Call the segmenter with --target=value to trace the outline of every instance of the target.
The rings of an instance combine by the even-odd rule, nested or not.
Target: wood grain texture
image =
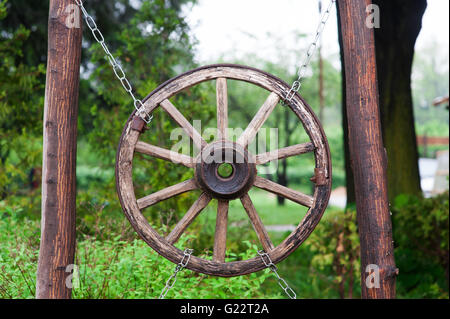
[[[273,111],[276,106],[280,100],[280,98],[277,93],[272,92],[258,111],[246,129],[238,139],[236,142],[246,148],[253,140],[262,126]]]
[[[275,264],[284,259],[306,240],[320,220],[327,205],[331,189],[331,162],[328,144],[324,132],[312,110],[300,95],[296,94],[288,106],[297,117],[307,133],[315,147],[314,153],[315,165],[326,172],[326,184],[314,187],[314,204],[299,223],[296,229],[268,254]],[[119,198],[125,214],[131,224],[145,242],[160,254],[174,263],[179,263],[183,256],[183,250],[177,248],[171,244],[152,228],[139,210],[135,196],[132,177],[132,168],[133,156],[140,133],[130,129],[132,115],[124,128],[119,145],[116,164],[116,182]],[[164,83],[148,95],[143,101],[147,110],[158,106],[160,102],[173,96],[191,86],[207,81],[223,78],[244,81],[258,86],[271,92],[275,92],[280,96],[285,96],[290,89],[290,85],[275,77],[262,71],[244,66],[224,64],[201,67],[182,74]],[[209,275],[228,277],[242,275],[262,270],[265,266],[260,257],[255,253],[255,257],[250,259],[223,263],[208,259],[200,258],[193,254],[186,268]]]
[[[312,207],[314,204],[314,197],[307,195],[292,189],[286,187],[259,176],[257,176],[255,180],[254,186],[268,191],[275,194],[286,198],[293,201],[306,207]]]
[[[167,241],[172,244],[176,243],[181,236],[187,228],[208,204],[212,198],[208,195],[206,193],[202,193],[200,196],[191,207],[166,238]]]
[[[140,141],[136,145],[136,150],[137,152],[168,161],[170,161],[176,164],[181,164],[189,168],[195,167],[195,161],[192,157],[162,148]]]
[[[206,141],[202,137],[201,135],[189,122],[180,112],[170,101],[166,99],[161,102],[161,106],[175,121],[188,135],[192,140],[194,144],[199,149],[201,149],[207,145]]]
[[[397,270],[395,265],[390,214],[387,189],[387,167],[385,151],[383,145],[381,129],[377,82],[374,38],[373,29],[365,27],[366,8],[371,2],[370,0],[360,1],[340,0],[339,5],[346,80],[347,112],[350,153],[354,178],[358,225],[360,238],[361,252],[361,286],[363,298],[395,298],[395,281]],[[378,265],[380,272],[380,288],[369,288],[365,285],[368,274],[365,267],[370,264]]]
[[[310,142],[307,143],[299,144],[272,151],[257,155],[255,160],[257,165],[262,165],[275,160],[278,160],[290,157],[307,153],[311,152],[315,150],[314,144]]]
[[[153,205],[164,200],[168,199],[186,192],[197,189],[198,187],[193,178],[188,180],[180,183],[163,189],[159,191],[137,200],[138,207],[142,210],[143,209]]]
[[[66,285],[66,279],[68,275],[65,271],[67,266],[74,263],[76,232],[76,162],[78,99],[82,33],[81,28],[66,28],[65,23],[69,11],[68,6],[73,4],[72,0],[51,0],[50,5],[48,27],[48,56],[44,114],[42,194],[42,208],[40,248],[36,284],[36,299],[66,299],[71,298],[71,290]]]
[[[229,201],[223,200],[218,200],[218,205],[216,222],[215,235],[213,254],[213,260],[219,262],[224,262],[226,254],[226,247],[227,229],[228,217]]]
[[[217,121],[218,135],[218,139],[227,139],[228,117],[228,93],[227,82],[226,78],[218,78],[216,81],[216,88],[217,110]]]
[[[268,253],[274,249],[274,245],[271,241],[266,229],[265,228],[260,217],[257,212],[248,194],[246,194],[240,198],[240,199],[246,212],[250,219],[252,225],[264,250],[264,251]]]

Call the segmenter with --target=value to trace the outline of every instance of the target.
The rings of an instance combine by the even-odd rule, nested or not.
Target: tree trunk
[[[397,195],[405,193],[417,195],[421,194],[420,178],[418,166],[418,151],[414,123],[414,115],[411,88],[411,76],[415,42],[420,31],[422,18],[427,4],[426,0],[373,0],[374,4],[378,5],[380,9],[380,28],[375,29],[375,41],[382,124],[384,144],[387,150],[388,160],[388,180],[389,196],[391,203]]]
[[[393,251],[392,226],[390,217],[387,187],[386,156],[382,140],[377,82],[374,40],[373,29],[366,27],[366,7],[371,4],[370,0],[359,1],[347,0],[339,0],[339,9],[343,45],[346,81],[347,113],[350,152],[355,188],[356,202],[361,254],[361,289],[363,298],[395,298],[395,279],[398,270],[395,266]]]
[[[277,169],[277,183],[283,186],[286,186],[286,188],[288,184],[287,175],[287,161],[288,160],[285,159],[281,160],[282,167]],[[277,196],[277,201],[278,205],[282,206],[285,205],[285,197],[281,196]]]
[[[290,126],[290,112],[286,111],[284,113],[284,129],[285,127],[284,146],[286,147],[291,145],[291,139],[292,135],[296,128],[295,124],[292,126]],[[276,174],[277,178],[277,183],[283,186],[287,187],[289,182],[287,172],[288,167],[287,163],[287,159],[283,159],[281,162],[281,167],[278,167]],[[285,205],[285,197],[281,196],[277,196],[277,203],[281,206]]]
[[[37,276],[36,298],[71,298],[71,289],[66,284],[66,280],[70,273],[66,273],[67,266],[74,263],[76,226],[76,152],[78,101],[79,78],[81,51],[82,32],[81,28],[70,28],[65,24],[69,14],[73,13],[67,6],[76,4],[71,0],[51,0],[49,13],[47,78],[45,99],[44,122],[42,196],[41,240]]]

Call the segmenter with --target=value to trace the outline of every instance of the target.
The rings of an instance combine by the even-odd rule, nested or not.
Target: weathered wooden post
[[[71,298],[71,289],[66,286],[66,279],[70,273],[66,273],[66,266],[74,263],[75,244],[76,194],[76,154],[78,99],[82,33],[81,27],[74,0],[50,0],[48,39],[48,55],[44,121],[42,192],[42,204],[41,237],[36,289],[36,298]]]
[[[361,246],[361,282],[363,298],[395,298],[395,280],[398,270],[395,265],[394,257],[392,231],[387,188],[387,166],[385,150],[383,146],[378,95],[374,39],[374,33],[370,25],[366,25],[367,14],[366,9],[371,4],[371,0],[339,0],[338,4],[341,23],[346,82],[348,128],[351,163],[354,176],[357,216]]]

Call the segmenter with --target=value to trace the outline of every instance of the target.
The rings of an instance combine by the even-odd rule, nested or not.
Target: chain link
[[[79,7],[83,14],[86,24],[91,31],[95,40],[100,44],[104,51],[108,60],[112,67],[115,75],[120,82],[126,92],[130,95],[133,100],[134,106],[139,116],[148,124],[152,121],[153,115],[146,114],[141,100],[136,98],[133,92],[133,88],[128,79],[123,69],[110,51],[105,41],[104,37],[102,33],[99,29],[95,21],[85,8],[82,0],[75,0],[76,5]]]
[[[302,80],[306,73],[307,69],[316,50],[319,44],[320,39],[324,30],[327,21],[328,21],[331,11],[332,7],[337,0],[331,0],[326,10],[323,14],[321,18],[320,22],[317,28],[315,36],[313,42],[309,46],[303,61],[298,69],[297,74],[298,77],[296,81],[294,81],[283,102],[285,105],[292,100],[295,95],[300,89],[302,85]]]
[[[181,261],[177,265],[174,272],[169,278],[166,283],[160,295],[159,299],[164,299],[169,290],[172,289],[175,284],[177,280],[177,274],[185,268],[188,264],[190,260],[191,256],[193,252],[193,249],[185,249],[183,257]]]
[[[294,291],[288,284],[278,273],[278,269],[274,263],[272,261],[270,257],[267,253],[262,250],[261,249],[258,253],[258,254],[261,258],[265,266],[271,270],[275,275],[277,279],[279,285],[290,299],[296,299],[296,294]]]

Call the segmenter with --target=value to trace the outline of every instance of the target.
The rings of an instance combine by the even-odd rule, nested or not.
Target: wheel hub
[[[220,141],[207,145],[198,156],[195,171],[195,177],[200,187],[214,198],[225,199],[233,199],[238,198],[247,192],[252,186],[254,182],[256,174],[256,165],[253,157],[248,151],[238,144],[226,141]]]

